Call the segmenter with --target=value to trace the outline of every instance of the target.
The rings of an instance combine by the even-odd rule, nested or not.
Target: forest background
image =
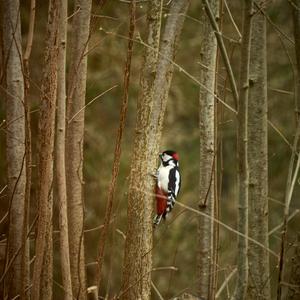
[[[85,258],[88,286],[92,284],[96,271],[96,264],[101,226],[104,221],[106,203],[111,179],[115,145],[119,122],[119,114],[124,91],[123,79],[128,45],[128,31],[130,19],[130,1],[114,0],[105,2],[94,1],[92,9],[86,84],[86,104],[92,101],[85,109],[84,152],[83,168],[84,178],[84,218]],[[268,128],[268,203],[269,207],[268,220],[270,230],[283,223],[284,205],[289,166],[298,119],[297,102],[297,72],[292,13],[295,8],[291,0],[267,1],[265,12],[267,28],[267,72],[268,118],[272,123]],[[200,51],[203,40],[200,34],[200,16],[205,13],[200,1],[191,1],[185,19],[176,54],[174,72],[171,85],[159,150],[174,149],[179,153],[182,178],[182,186],[178,201],[197,210],[199,197],[199,87],[192,78],[198,79],[201,67]],[[122,144],[120,170],[117,181],[111,224],[105,251],[101,295],[112,298],[120,292],[127,220],[127,201],[131,160],[133,152],[138,95],[140,90],[140,76],[145,46],[142,41],[146,40],[147,18],[147,1],[136,1],[134,40],[130,74],[128,108]],[[176,205],[165,223],[160,225],[154,232],[153,263],[152,279],[153,283],[152,299],[169,299],[186,293],[197,294],[198,284],[196,257],[199,251],[197,241],[198,214],[180,205]],[[237,117],[218,101],[217,108],[217,157],[219,220],[233,229],[237,228],[238,211],[237,182]],[[38,207],[37,200],[38,176],[35,170],[38,158],[38,125],[41,83],[48,12],[48,2],[39,0],[36,4],[35,26],[31,55],[29,60],[32,151],[32,181],[30,205],[30,224],[35,217]],[[243,1],[220,1],[220,25],[235,77],[239,79]],[[219,232],[217,278],[217,291],[229,276],[233,275],[227,286],[219,295],[220,299],[228,299],[234,290],[234,271],[236,266],[237,236],[235,232],[220,225]],[[8,218],[1,219],[9,210],[9,198],[6,193],[7,175],[5,113],[5,90],[1,89],[0,115],[1,124],[0,139],[0,179],[1,201],[0,211],[1,223],[1,264],[4,271],[6,238],[9,230]],[[291,259],[296,257],[300,219],[298,212],[300,189],[297,177],[289,212],[292,216],[288,223],[287,247],[284,260],[286,265],[285,280],[289,282],[291,275]],[[63,299],[59,250],[59,204],[54,190],[53,237],[54,263],[53,274],[53,299]],[[218,67],[216,94],[232,107],[236,107],[220,52],[217,57]],[[23,49],[25,48],[29,23],[30,1],[22,1],[20,7]],[[278,297],[278,258],[270,255],[270,278],[272,299]],[[269,248],[279,255],[281,244],[281,233],[280,228],[269,235]],[[162,29],[166,23],[172,1],[164,1],[162,15]],[[68,35],[74,33],[71,23],[72,18],[76,18],[76,9],[69,3]],[[30,249],[33,254],[35,234],[30,235]],[[69,53],[67,50],[67,70],[71,70],[69,63]],[[293,288],[299,291],[299,285]]]

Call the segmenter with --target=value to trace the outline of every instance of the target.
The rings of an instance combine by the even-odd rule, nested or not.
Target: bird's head
[[[172,150],[167,150],[158,155],[160,158],[162,163],[165,165],[169,164],[171,162],[177,165],[179,161],[179,157],[178,153]]]

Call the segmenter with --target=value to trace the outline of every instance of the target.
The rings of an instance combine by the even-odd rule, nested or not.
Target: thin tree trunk
[[[59,218],[60,240],[60,256],[62,277],[62,281],[64,289],[64,299],[73,299],[72,290],[69,248],[68,218],[67,213],[67,199],[66,182],[65,159],[65,139],[66,117],[66,53],[67,31],[67,11],[68,5],[67,0],[60,0],[59,34],[58,73],[57,102],[56,148],[55,146],[56,154],[56,169],[57,193],[59,204]]]
[[[250,81],[248,113],[248,136],[249,140],[248,147],[249,173],[249,236],[262,244],[269,249],[268,234],[268,158],[267,135],[267,76],[266,53],[266,21],[264,15],[259,11],[254,14],[252,21],[251,46],[251,52],[249,76]],[[270,293],[269,254],[266,250],[250,242],[249,247],[249,280],[248,299],[270,299]]]
[[[32,155],[31,132],[31,119],[30,112],[31,108],[29,94],[30,83],[29,58],[30,58],[33,40],[35,19],[35,0],[31,0],[30,7],[30,11],[29,24],[26,47],[24,54],[23,64],[24,68],[24,98],[25,120],[25,132],[26,164],[26,182],[25,197],[24,218],[22,232],[22,244],[25,245],[24,251],[22,253],[22,267],[21,274],[23,281],[21,296],[21,299],[25,299],[29,298],[30,290],[27,293],[26,291],[29,284],[29,280],[30,268],[28,259],[30,258],[29,251],[29,243],[25,243],[28,237],[28,232],[29,214],[31,194],[32,174]]]
[[[83,153],[84,131],[84,118],[85,112],[83,108],[85,104],[86,81],[87,71],[87,47],[89,36],[89,31],[92,0],[76,0],[74,8],[76,12],[73,18],[71,41],[71,66],[69,71],[67,112],[69,121],[76,113],[79,113],[68,124],[67,130],[66,151],[67,190],[68,204],[69,239],[70,249],[70,258],[72,281],[73,294],[75,298],[82,299],[86,299],[86,280],[84,250],[84,238],[83,234],[84,226],[84,210],[83,187],[84,182],[83,177]]]
[[[300,0],[293,0],[293,2],[295,6],[292,6],[293,12],[293,23],[295,46],[296,57],[297,65],[296,63],[297,69],[297,85],[296,92],[297,90],[296,97],[296,103],[295,107],[296,111],[296,119],[299,120],[300,110],[300,59],[300,9],[299,11],[300,4]]]
[[[35,252],[35,259],[33,273],[32,299],[35,300],[44,299],[42,300],[52,299],[53,257],[52,232],[52,213],[53,199],[52,195],[53,181],[53,156],[54,146],[55,118],[57,83],[58,28],[59,16],[59,0],[51,0],[49,4],[48,19],[46,42],[47,42],[44,61],[43,80],[42,80],[40,113],[39,120],[39,133],[38,182],[38,217],[37,234]]]
[[[22,70],[22,61],[21,32],[19,2],[18,0],[2,1],[4,62],[3,63],[5,75],[6,115],[7,130],[6,139],[7,169],[7,182],[8,188],[7,194],[10,202],[9,229],[7,263],[11,260],[22,244],[22,230],[24,223],[26,176],[25,157],[25,137],[24,80]],[[22,278],[22,254],[20,253],[14,261],[12,266],[6,278],[5,285],[6,296],[10,299],[22,294],[23,279]],[[25,254],[28,244],[25,240],[25,244],[22,252]],[[28,262],[28,252],[24,259]],[[28,273],[26,280],[28,284]]]
[[[207,89],[200,89],[199,102],[200,158],[200,163],[199,168],[200,172],[199,183],[199,210],[206,214],[214,217],[215,197],[215,153],[216,149],[215,144],[215,99],[213,94],[206,92],[215,90],[215,77],[217,49],[217,42],[214,31],[206,14],[202,13],[200,21],[201,38],[200,59],[201,64],[206,66],[200,70],[200,76],[199,80]],[[198,296],[207,299],[213,299],[213,291],[212,291],[214,276],[213,268],[214,260],[214,224],[213,219],[199,217],[198,222],[198,276],[199,280],[198,287]],[[211,0],[210,6],[215,18],[218,14],[218,0]]]
[[[294,32],[295,48],[297,64],[297,72],[296,103],[295,103],[297,126],[294,139],[292,152],[289,164],[288,172],[285,195],[285,204],[283,218],[283,226],[281,236],[281,244],[279,264],[278,284],[277,289],[277,299],[279,300],[284,299],[282,283],[285,271],[285,261],[287,237],[288,221],[289,210],[296,179],[300,166],[300,159],[298,150],[299,146],[300,130],[300,125],[298,112],[298,108],[300,96],[300,61],[299,57],[300,51],[300,15],[298,10],[299,0],[294,0],[292,5],[293,9],[293,18]],[[297,157],[297,163],[295,163]]]
[[[296,240],[294,245],[293,246],[293,251],[292,260],[291,258],[292,263],[291,270],[289,276],[289,282],[287,294],[286,299],[291,300],[296,300],[300,298],[300,231],[299,233],[298,231]]]
[[[239,236],[238,241],[237,268],[237,279],[235,291],[233,297],[236,300],[241,300],[246,298],[248,279],[248,240],[246,237],[248,236],[248,191],[249,177],[247,148],[248,146],[248,135],[247,131],[248,117],[248,102],[249,80],[250,43],[251,31],[252,5],[252,0],[244,0],[243,19],[243,33],[241,51],[240,80],[239,92],[238,113],[237,122],[238,120],[237,141],[237,145],[238,195],[239,218],[238,219],[238,231],[246,236],[245,238]]]
[[[154,180],[151,180],[150,174],[154,174],[160,142],[165,109],[173,71],[173,67],[171,62],[174,58],[175,52],[183,24],[185,14],[189,4],[189,0],[181,0],[173,1],[166,24],[159,55],[157,57],[157,51],[159,47],[159,38],[161,23],[161,1],[151,0],[148,7],[148,36],[141,79],[141,90],[138,102],[138,108],[134,146],[131,167],[128,200],[128,223],[125,247],[125,255],[123,268],[122,299],[150,299],[152,259],[151,253],[152,245],[152,222],[153,202]]]
[[[98,262],[96,278],[96,283],[98,287],[98,291],[101,287],[101,282],[102,278],[101,273],[104,260],[104,253],[109,227],[113,206],[113,201],[114,201],[117,179],[119,172],[121,156],[121,145],[125,124],[127,113],[128,106],[129,88],[130,78],[131,64],[133,49],[133,42],[135,29],[136,15],[136,4],[135,0],[132,0],[130,6],[129,13],[130,17],[129,32],[128,46],[127,50],[127,54],[124,72],[124,80],[123,87],[122,104],[120,110],[120,119],[118,131],[116,139],[114,157],[111,180],[108,193],[108,197],[105,210],[104,226],[101,232],[99,243],[99,248],[97,262]]]

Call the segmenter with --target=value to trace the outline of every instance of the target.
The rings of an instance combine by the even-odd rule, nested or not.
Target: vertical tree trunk
[[[86,86],[87,64],[87,45],[88,43],[92,0],[75,0],[75,8],[76,13],[73,18],[71,41],[71,65],[69,73],[68,88],[68,101],[67,105],[68,121],[74,116],[74,114],[81,110],[68,124],[67,130],[66,153],[67,188],[69,233],[71,271],[73,294],[75,298],[82,299],[86,299],[86,281],[84,251],[84,237],[83,235],[84,225],[83,174],[83,152],[84,130],[84,110]]]
[[[71,274],[70,266],[69,243],[68,227],[67,204],[66,177],[65,164],[65,139],[66,117],[66,53],[67,31],[67,11],[68,5],[67,0],[61,0],[59,8],[60,10],[59,23],[58,68],[57,107],[57,116],[56,139],[56,169],[57,191],[59,206],[59,218],[60,240],[60,256],[62,277],[62,281],[64,289],[64,300],[73,299],[72,291]]]
[[[120,117],[119,126],[117,134],[115,147],[111,181],[109,186],[108,195],[107,201],[105,209],[105,214],[103,228],[100,235],[98,256],[97,261],[98,262],[96,278],[96,283],[98,287],[98,291],[101,287],[102,275],[101,273],[104,260],[104,254],[107,236],[109,229],[109,223],[110,223],[113,206],[118,175],[119,174],[121,155],[121,146],[123,134],[125,128],[125,124],[127,115],[128,105],[129,91],[130,77],[132,56],[133,52],[134,38],[136,18],[136,4],[135,0],[132,0],[130,5],[129,12],[130,19],[129,26],[128,42],[127,53],[126,61],[124,71],[124,78],[123,87],[122,102],[120,110]]]
[[[296,242],[294,246],[294,255],[292,259],[292,265],[289,283],[292,285],[288,289],[287,295],[287,299],[291,299],[295,300],[300,297],[300,232],[298,232]],[[294,32],[295,48],[297,63],[297,91],[296,106],[297,112],[296,110],[298,125],[299,128],[299,118],[300,110],[299,112],[300,98],[300,9],[299,11],[300,4],[300,0],[294,0],[293,3],[297,6],[293,6],[293,18]]]
[[[291,261],[292,261],[291,271],[289,275],[289,282],[287,294],[286,299],[291,300],[296,300],[300,298],[300,231],[299,233],[298,231],[296,240],[293,246],[293,252]]]
[[[295,6],[292,6],[293,10],[293,21],[294,33],[295,47],[296,57],[297,65],[296,63],[297,69],[297,91],[296,104],[295,106],[297,119],[299,122],[300,109],[299,104],[300,106],[300,9],[299,11],[300,4],[300,0],[294,0],[292,1]]]
[[[238,195],[238,206],[239,210],[238,231],[247,237],[248,235],[248,191],[249,177],[247,148],[248,146],[248,132],[247,128],[248,120],[248,102],[249,80],[250,43],[251,32],[252,0],[244,0],[243,19],[243,33],[241,51],[240,78],[239,89],[238,116],[237,145]],[[246,299],[248,280],[248,242],[247,238],[239,236],[238,241],[237,268],[237,279],[235,292],[232,299],[239,300]]]
[[[8,248],[7,263],[11,260],[22,244],[22,230],[24,223],[26,174],[25,157],[25,138],[24,83],[22,68],[22,58],[21,35],[19,0],[13,0],[11,1],[2,1],[3,35],[3,41],[4,59],[3,66],[5,67],[4,72],[6,80],[5,84],[6,106],[6,121],[7,125],[6,132],[7,173],[8,197],[10,203],[9,226]],[[22,255],[28,267],[28,252],[24,256],[20,253],[16,258],[6,278],[5,284],[6,296],[10,299],[22,294]],[[22,252],[25,254],[28,245],[26,241]],[[28,273],[25,279],[28,285]]]
[[[268,161],[267,138],[267,75],[266,52],[266,23],[265,16],[258,10],[254,15],[252,21],[251,46],[251,52],[249,76],[250,83],[249,94],[248,117],[248,136],[249,140],[248,147],[249,173],[249,236],[262,244],[269,249],[268,236]],[[257,245],[249,242],[249,286],[248,299],[270,299],[269,255],[268,251]],[[259,6],[264,5],[264,0]]]
[[[159,45],[159,38],[161,23],[161,1],[153,0],[149,2],[148,19],[148,36],[141,79],[141,91],[139,96],[135,138],[131,168],[128,201],[128,223],[125,247],[125,255],[123,269],[122,299],[150,299],[152,259],[151,255],[152,243],[152,220],[154,181],[150,177],[155,171],[165,110],[173,71],[173,67],[171,62],[174,58],[175,52],[183,24],[185,14],[189,4],[188,0],[173,1],[167,21],[160,49],[160,55],[156,56]]]
[[[290,205],[295,184],[297,176],[299,170],[300,160],[299,155],[297,159],[297,163],[295,163],[296,158],[298,153],[300,132],[299,111],[298,105],[299,107],[300,91],[300,61],[299,57],[300,51],[300,16],[298,8],[299,0],[296,0],[291,2],[293,10],[294,40],[295,38],[295,48],[297,64],[297,82],[295,104],[297,125],[294,139],[292,152],[289,164],[288,172],[285,195],[285,204],[283,218],[283,227],[281,233],[281,244],[279,264],[278,284],[277,289],[277,299],[285,299],[285,295],[283,292],[283,287],[282,283],[285,273],[285,262],[287,238],[288,220]]]
[[[139,298],[146,299],[150,298],[152,259],[150,248],[152,248],[152,216],[153,208],[152,197],[136,189],[135,185],[137,181],[133,178],[139,178],[140,182],[139,189],[144,189],[150,193],[154,190],[154,186],[149,177],[147,182],[142,180],[143,176],[142,172],[149,150],[145,145],[147,139],[146,134],[148,123],[147,118],[152,107],[151,89],[155,76],[156,67],[159,48],[160,31],[161,25],[162,0],[151,0],[148,4],[148,13],[147,17],[148,25],[148,30],[147,45],[144,50],[144,60],[141,72],[140,85],[140,93],[137,102],[137,115],[135,137],[131,166],[128,201],[128,222],[127,235],[125,249],[125,256],[123,268],[123,289],[128,291],[123,294],[123,299]],[[137,281],[136,287],[129,288]],[[133,243],[134,236],[139,238]],[[137,224],[132,218],[136,218]],[[144,185],[148,182],[148,186]],[[137,201],[138,197],[141,200]],[[132,214],[139,214],[137,216]]]
[[[215,77],[217,47],[217,43],[214,31],[207,16],[203,11],[200,22],[201,41],[200,58],[201,65],[205,66],[200,71],[200,76],[199,80],[207,89],[200,88],[199,103],[199,119],[200,141],[200,163],[199,168],[200,172],[199,185],[199,209],[206,214],[214,217],[215,185],[215,153],[216,149],[215,144],[215,99],[213,94],[206,90],[213,91],[215,88]],[[214,224],[213,219],[206,218],[201,216],[198,220],[198,276],[199,280],[198,289],[198,295],[205,299],[213,299],[213,291],[212,291],[214,275],[213,269],[214,259]],[[218,14],[218,0],[210,0],[210,6],[215,18]]]
[[[35,252],[35,259],[33,273],[32,299],[35,300],[44,299],[42,300],[52,299],[53,257],[52,232],[52,213],[53,199],[52,195],[53,183],[53,156],[54,146],[55,118],[57,83],[57,70],[58,38],[59,6],[59,0],[51,0],[49,4],[47,32],[43,74],[41,93],[41,100],[39,120],[39,133],[38,182],[38,219],[37,234]]]
[[[30,7],[29,22],[27,39],[26,44],[26,48],[24,52],[23,64],[24,70],[23,69],[24,81],[24,94],[25,126],[26,169],[26,180],[24,212],[24,216],[22,232],[22,241],[23,245],[26,245],[22,254],[22,268],[21,270],[23,282],[21,297],[21,299],[25,299],[29,298],[30,290],[28,291],[30,268],[28,260],[29,256],[29,243],[25,243],[28,237],[28,229],[30,202],[31,196],[32,174],[32,154],[31,121],[31,115],[30,108],[31,108],[29,95],[30,83],[29,58],[30,58],[33,40],[35,19],[35,0],[30,0]]]

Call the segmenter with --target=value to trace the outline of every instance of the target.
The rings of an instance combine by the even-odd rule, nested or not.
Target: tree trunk
[[[200,172],[199,185],[199,210],[213,218],[211,219],[200,216],[198,220],[198,276],[199,280],[198,289],[198,296],[207,299],[213,299],[213,280],[215,275],[213,271],[214,259],[214,224],[213,219],[214,215],[215,187],[215,153],[216,149],[215,144],[215,99],[213,94],[207,91],[214,91],[215,87],[215,77],[217,46],[217,42],[214,31],[206,14],[202,13],[200,23],[201,36],[200,61],[202,67],[200,71],[200,76],[199,80],[206,89],[200,88],[199,103],[199,119],[200,141],[200,163],[199,168]],[[210,0],[210,6],[215,18],[218,14],[218,0]]]
[[[294,35],[295,47],[296,57],[297,65],[296,63],[297,71],[297,87],[296,89],[297,93],[295,109],[296,109],[296,117],[297,121],[299,121],[300,109],[299,104],[300,106],[300,9],[299,11],[300,4],[300,0],[293,0],[294,6],[292,6],[293,10],[293,19]]]
[[[31,53],[34,32],[35,18],[35,7],[36,5],[35,0],[30,0],[30,7],[29,22],[27,38],[26,43],[26,48],[24,52],[23,62],[24,88],[24,99],[25,121],[25,132],[26,164],[26,175],[25,202],[24,216],[22,232],[22,242],[24,246],[28,238],[28,223],[29,223],[31,191],[32,183],[32,147],[31,124],[31,100],[29,96],[30,82],[29,60]],[[22,288],[21,299],[25,299],[29,298],[30,292],[26,290],[29,284],[30,270],[28,259],[30,257],[29,252],[29,243],[27,243],[25,250],[27,250],[22,252],[23,257],[22,260],[22,271],[23,284]]]
[[[299,57],[300,51],[300,16],[298,8],[299,0],[296,0],[291,2],[293,10],[293,18],[294,32],[295,48],[297,64],[297,82],[295,102],[296,116],[297,125],[293,144],[292,153],[290,159],[288,171],[286,187],[285,196],[285,204],[283,218],[283,224],[281,234],[281,245],[279,263],[279,269],[277,291],[277,299],[285,299],[287,295],[286,296],[286,292],[290,292],[290,290],[283,290],[283,282],[286,270],[285,261],[286,257],[288,221],[290,206],[291,201],[300,165],[300,156],[297,157],[299,146],[300,131],[299,112],[299,107],[300,91],[300,61]],[[297,268],[297,264],[295,267]]]
[[[125,247],[125,255],[123,269],[122,299],[150,299],[152,260],[151,252],[152,246],[152,227],[153,195],[155,183],[149,175],[155,173],[157,158],[159,149],[164,116],[173,70],[173,66],[171,62],[174,58],[175,52],[183,24],[185,14],[189,4],[188,0],[173,1],[166,24],[159,55],[156,54],[159,47],[159,38],[161,23],[161,1],[153,0],[149,2],[148,19],[148,36],[141,79],[141,90],[138,102],[135,139],[131,167],[128,201],[128,223]]]
[[[60,256],[62,277],[62,281],[64,289],[64,300],[73,299],[72,291],[71,274],[70,266],[69,243],[68,227],[67,204],[66,179],[65,162],[65,139],[66,117],[66,53],[67,31],[67,9],[68,5],[67,0],[61,0],[60,3],[59,29],[58,70],[57,105],[57,116],[56,139],[56,169],[57,191],[59,206],[59,219],[60,241]]]
[[[57,83],[57,70],[58,38],[59,6],[59,0],[51,0],[49,4],[48,19],[46,42],[47,42],[44,61],[43,77],[41,91],[41,100],[39,120],[39,133],[38,182],[38,217],[37,234],[35,252],[35,259],[33,273],[32,299],[35,300],[44,299],[42,300],[52,299],[53,259],[52,230],[52,219],[53,199],[52,195],[53,183],[53,156],[54,146],[55,118]]]
[[[7,125],[6,130],[7,180],[8,190],[7,195],[10,202],[9,229],[7,261],[7,265],[22,245],[22,229],[24,224],[25,198],[26,175],[25,156],[25,136],[24,83],[22,68],[22,58],[21,35],[19,0],[13,0],[11,1],[2,1],[3,34],[4,66],[6,104],[6,121]],[[22,257],[28,269],[28,242],[25,240],[25,245],[14,261],[12,266],[6,278],[5,284],[6,296],[11,299],[18,295],[22,294],[23,281],[22,274]],[[24,280],[28,283],[28,272]]]
[[[250,43],[251,32],[252,0],[244,0],[243,21],[243,33],[241,51],[240,80],[239,92],[238,113],[237,147],[238,193],[238,205],[239,209],[238,228],[239,232],[246,236],[245,238],[240,236],[238,238],[237,271],[237,279],[235,292],[232,299],[239,300],[245,299],[247,291],[248,279],[248,241],[246,237],[248,236],[248,191],[249,177],[247,148],[248,146],[248,134],[247,130],[248,118],[248,102],[249,80]]]
[[[131,167],[128,201],[128,223],[123,270],[123,289],[128,290],[123,294],[123,299],[139,298],[146,299],[150,298],[152,259],[150,250],[152,247],[152,214],[153,210],[152,205],[152,197],[136,189],[134,178],[139,178],[140,182],[139,189],[144,189],[151,193],[154,189],[153,181],[149,183],[150,187],[145,185],[146,182],[142,180],[144,175],[141,171],[145,162],[145,157],[149,155],[148,151],[148,147],[145,147],[147,126],[147,119],[153,103],[151,96],[151,88],[153,84],[158,56],[161,22],[162,4],[162,0],[151,0],[148,4],[148,14],[147,18],[148,24],[148,29],[147,46],[144,50],[144,59],[140,81],[140,93],[137,103],[137,115],[135,137]],[[133,244],[134,235],[138,236],[138,240]],[[139,282],[130,289],[129,286],[135,282]],[[133,218],[137,218],[135,223]],[[139,196],[140,200],[136,201]],[[133,215],[134,213],[139,215]]]
[[[86,299],[86,281],[84,251],[84,238],[83,234],[84,226],[84,210],[83,187],[84,182],[83,177],[83,152],[84,130],[84,111],[86,87],[87,65],[87,55],[89,35],[89,31],[92,0],[76,0],[74,9],[76,13],[73,18],[71,42],[71,65],[69,73],[68,86],[68,96],[67,111],[69,120],[78,112],[75,118],[70,121],[67,128],[66,153],[67,188],[68,206],[69,237],[70,249],[70,258],[72,281],[73,294],[75,298],[82,299]]]
[[[248,136],[249,140],[248,147],[249,173],[249,236],[262,244],[269,249],[268,234],[268,176],[267,117],[267,76],[266,53],[266,23],[265,16],[258,10],[254,15],[252,21],[251,46],[251,52],[249,76],[250,83],[249,94],[248,117]],[[248,299],[270,299],[269,255],[268,251],[257,245],[249,243],[249,280]]]
[[[292,264],[291,269],[289,275],[289,281],[286,299],[291,300],[296,300],[300,298],[300,233],[299,231],[294,245],[293,243],[293,252],[291,260]]]
[[[101,231],[99,243],[98,258],[97,257],[98,266],[96,276],[96,282],[99,291],[101,289],[102,273],[101,275],[102,268],[104,261],[104,256],[106,241],[109,229],[109,226],[111,218],[115,193],[120,166],[121,154],[121,146],[123,134],[125,128],[125,124],[127,115],[128,106],[129,90],[130,80],[131,64],[133,51],[135,27],[136,19],[136,4],[135,0],[133,0],[130,5],[129,12],[130,19],[129,26],[128,42],[127,53],[126,61],[124,71],[124,78],[123,87],[122,102],[120,110],[120,117],[119,126],[116,139],[114,154],[114,158],[112,170],[112,175],[109,187],[104,219],[103,229]]]

